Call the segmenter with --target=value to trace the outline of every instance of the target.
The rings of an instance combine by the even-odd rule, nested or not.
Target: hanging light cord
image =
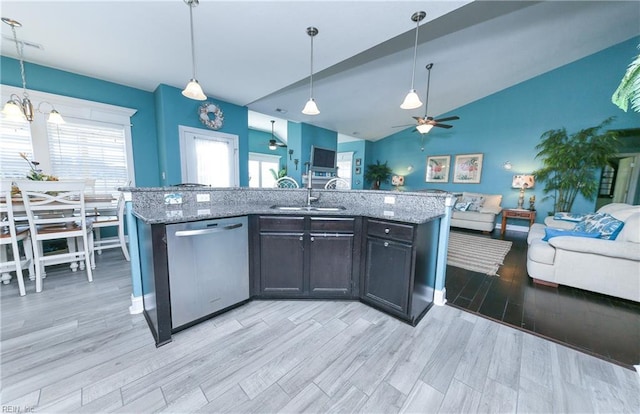
[[[310,69],[310,98],[313,98],[313,44],[314,36],[316,35],[311,35],[311,48],[310,63],[311,68]]]
[[[16,50],[19,58],[21,71],[21,75],[23,88],[23,95],[28,98],[28,94],[26,90],[26,79],[24,67],[23,56],[23,52],[24,44],[18,41],[16,32],[15,25],[11,25],[13,35],[16,46]]]
[[[194,41],[193,16],[193,12],[194,2],[197,6],[198,2],[197,0],[184,0],[188,2],[190,13],[190,31],[191,41],[192,61],[192,65],[193,79],[197,79],[196,76],[196,67],[195,50]]]
[[[414,90],[415,69],[416,66],[417,54],[418,36],[420,19],[416,20],[416,32],[414,50],[414,57],[413,62],[412,77],[411,90]]]

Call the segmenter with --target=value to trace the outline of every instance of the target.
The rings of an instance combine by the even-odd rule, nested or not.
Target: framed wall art
[[[461,154],[455,156],[454,170],[453,183],[480,183],[481,177],[483,158],[483,154],[479,153],[480,154]]]
[[[426,168],[426,174],[425,181],[428,182],[443,183],[447,183],[449,180],[450,160],[452,158],[448,155],[444,156],[431,156],[427,157]]]

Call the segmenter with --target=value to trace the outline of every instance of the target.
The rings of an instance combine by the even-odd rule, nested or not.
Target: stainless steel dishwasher
[[[167,225],[167,245],[170,291],[172,329],[178,328],[249,299],[248,226],[247,217],[228,218]]]

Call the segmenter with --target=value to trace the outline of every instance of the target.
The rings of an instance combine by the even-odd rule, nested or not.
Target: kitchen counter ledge
[[[312,190],[312,196],[319,199],[311,205],[317,207],[333,207],[340,206],[346,208],[337,211],[315,210],[278,210],[271,206],[305,206],[308,189],[271,189],[237,188],[226,189],[205,187],[161,187],[145,188],[127,187],[120,190],[131,193],[133,214],[147,224],[167,224],[246,215],[296,215],[325,216],[358,216],[376,218],[416,224],[420,224],[444,216],[446,212],[446,199],[454,195],[444,192],[397,192],[366,190]],[[165,199],[170,200],[182,199],[182,204],[165,204]],[[209,201],[197,201],[198,197],[206,199],[208,194]],[[393,198],[393,204],[385,203],[389,198]]]

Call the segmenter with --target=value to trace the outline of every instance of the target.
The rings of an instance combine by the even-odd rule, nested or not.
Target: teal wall
[[[287,153],[288,147],[279,147],[275,150],[270,150],[268,147],[269,140],[271,139],[271,133],[252,129],[248,129],[248,151],[254,153],[259,153],[269,155],[281,156],[281,166],[287,166],[286,160],[288,157]],[[276,137],[277,142],[282,142]]]
[[[637,47],[640,38],[635,38],[511,87],[442,115],[458,115],[462,119],[450,122],[455,126],[449,130],[434,128],[426,137],[422,152],[420,136],[409,128],[374,143],[371,157],[367,157],[367,163],[386,160],[395,172],[406,176],[405,183],[408,190],[427,189],[441,189],[454,192],[471,191],[503,195],[503,207],[513,207],[517,204],[518,190],[510,188],[512,175],[531,172],[542,165],[535,157],[540,137],[545,131],[564,127],[571,133],[587,127],[595,126],[611,115],[617,117],[610,129],[640,128],[640,114],[633,112],[625,113],[611,102],[611,96],[625,72],[628,65],[638,53]],[[453,184],[451,172],[447,184],[425,183],[425,167],[427,155],[451,155],[453,164],[455,154],[483,153],[484,159],[480,184]],[[542,221],[554,203],[550,199],[543,202],[542,184],[526,192],[526,197],[536,194],[537,221]],[[594,211],[595,201],[577,198],[573,208],[575,212]],[[510,172],[501,168],[505,161],[510,161],[514,167]],[[409,165],[415,167],[411,173],[406,170]]]
[[[25,62],[25,70],[28,89],[130,108],[138,111],[131,119],[132,124],[131,128],[136,186],[157,186],[160,182],[158,155],[158,144],[156,132],[154,94],[145,91],[68,72]],[[18,87],[22,87],[19,61],[0,55],[0,83]]]
[[[200,121],[198,111],[202,102],[186,98],[181,93],[181,89],[162,84],[155,90],[160,165],[161,171],[165,172],[166,178],[162,181],[162,185],[182,183],[181,172],[179,137],[179,125],[196,128],[207,129]],[[217,131],[237,135],[239,139],[239,166],[240,186],[248,186],[248,108],[210,98],[206,101],[214,103],[220,107],[224,116],[223,126]]]

